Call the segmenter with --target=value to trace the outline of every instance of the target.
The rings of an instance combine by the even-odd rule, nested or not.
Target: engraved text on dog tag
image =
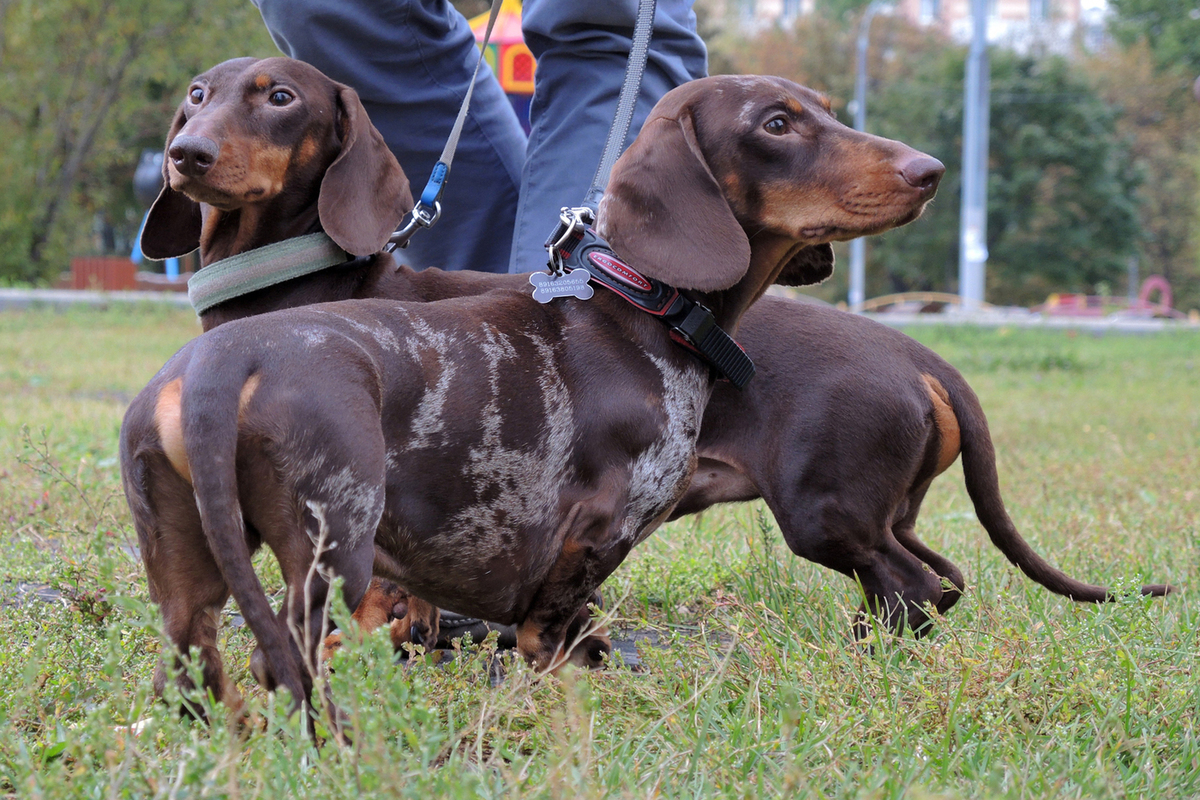
[[[534,299],[541,303],[546,303],[555,298],[572,296],[582,300],[590,299],[593,295],[594,291],[589,282],[590,274],[587,269],[577,268],[560,277],[541,272],[531,273],[529,277],[530,283],[535,287],[532,295]]]

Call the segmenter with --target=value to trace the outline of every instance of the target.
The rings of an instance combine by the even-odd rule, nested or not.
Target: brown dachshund
[[[1047,564],[1019,535],[1001,500],[993,448],[985,416],[976,396],[959,372],[936,353],[900,332],[872,320],[826,307],[766,296],[746,312],[739,330],[739,341],[755,358],[760,370],[743,392],[718,383],[707,406],[697,447],[699,462],[686,493],[668,519],[702,511],[717,503],[765,499],[789,547],[796,554],[858,579],[867,598],[854,626],[860,638],[870,632],[868,609],[894,630],[907,626],[920,637],[931,630],[928,607],[943,615],[957,602],[966,586],[959,568],[917,538],[914,526],[930,483],[962,453],[965,482],[978,516],[996,546],[1029,577],[1054,592],[1087,603],[1115,599],[1108,589],[1077,582]],[[363,630],[389,622],[396,647],[413,640],[409,627],[428,632],[430,610],[399,587],[382,582],[373,584],[359,613],[374,605],[399,612],[358,619]],[[1146,585],[1141,593],[1160,597],[1172,590],[1168,585]],[[512,633],[500,627],[503,639],[511,641]],[[448,634],[436,646],[448,646]]]
[[[610,646],[605,638],[587,634],[587,601],[630,549],[657,527],[684,496],[695,468],[701,417],[713,386],[712,372],[659,323],[612,292],[538,305],[524,290],[501,289],[423,304],[368,300],[314,305],[228,321],[186,345],[133,401],[122,429],[122,471],[154,599],[161,605],[171,641],[180,652],[200,648],[205,687],[221,698],[226,683],[215,643],[214,619],[231,593],[259,642],[256,676],[267,686],[286,685],[298,700],[309,696],[331,577],[340,576],[348,605],[359,605],[373,573],[396,581],[426,601],[469,615],[518,626],[518,651],[538,669],[598,661]],[[880,232],[915,219],[936,190],[943,165],[897,142],[852,131],[835,120],[824,97],[782,79],[726,75],[690,83],[665,95],[614,170],[597,227],[621,257],[642,272],[694,296],[728,332],[772,282],[796,283],[832,268],[830,241]],[[381,295],[390,278],[377,255],[393,222],[351,198],[353,182],[329,179],[369,136],[351,120],[362,113],[346,87],[310,88],[314,76],[289,61],[274,59],[212,70],[189,90],[168,155],[170,185],[144,248],[149,255],[170,254],[178,228],[160,221],[184,219],[182,246],[200,244],[204,261],[264,243],[263,222],[287,237],[321,228],[350,255],[369,257],[357,276],[335,275],[342,296]],[[280,562],[288,593],[276,616],[251,566],[250,554],[265,542]],[[214,145],[223,131],[250,124],[273,145],[266,154]],[[386,164],[361,190],[396,199],[406,194],[399,168]],[[295,305],[306,289],[284,286],[266,306]],[[331,160],[320,147],[332,135],[343,145]],[[361,212],[351,223],[336,217],[345,206]],[[293,171],[309,172],[308,200]]]

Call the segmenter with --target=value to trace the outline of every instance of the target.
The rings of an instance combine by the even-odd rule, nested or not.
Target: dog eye
[[[198,105],[204,100],[204,90],[199,87],[194,87],[189,91],[188,98],[191,103]]]
[[[279,107],[285,106],[293,100],[293,95],[290,93],[282,90],[278,90],[269,95],[269,102],[273,105]]]
[[[788,127],[786,118],[779,116],[767,121],[764,125],[764,129],[769,133],[777,136],[786,133]]]

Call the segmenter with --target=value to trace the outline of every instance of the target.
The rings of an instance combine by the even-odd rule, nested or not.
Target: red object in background
[[[93,256],[89,257],[73,257],[70,262],[70,289],[115,291],[122,290],[133,290],[137,288],[137,267],[128,257],[114,256]]]
[[[526,134],[530,132],[529,109],[534,89],[534,77],[536,70],[536,61],[523,40],[521,25],[521,0],[503,0],[489,43],[484,51],[484,59],[492,70],[510,101]],[[491,12],[485,12],[468,20],[478,44],[482,43]]]

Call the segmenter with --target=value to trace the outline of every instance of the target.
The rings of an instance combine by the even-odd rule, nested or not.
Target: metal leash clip
[[[594,212],[589,207],[563,207],[560,212],[559,224],[551,234],[545,244],[549,257],[547,266],[551,274],[558,278],[562,277],[566,270],[565,262],[583,239],[585,230],[596,221]]]
[[[392,252],[398,248],[406,248],[411,238],[418,228],[428,228],[438,221],[442,212],[440,201],[435,200],[432,205],[432,211],[423,203],[418,203],[412,210],[410,220],[402,227],[393,233],[384,248],[384,252]]]

